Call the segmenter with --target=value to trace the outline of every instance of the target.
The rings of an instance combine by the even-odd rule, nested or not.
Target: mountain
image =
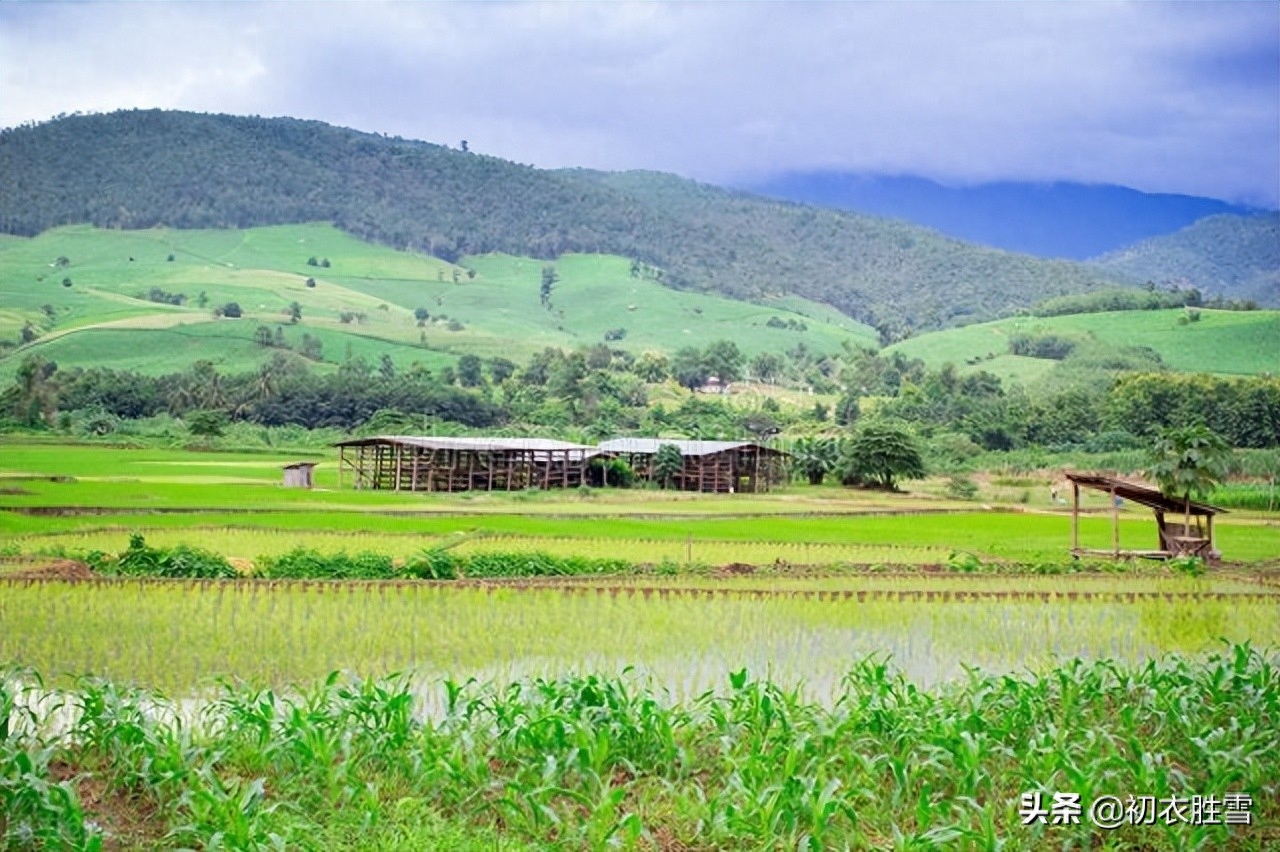
[[[887,177],[835,172],[810,172],[787,174],[741,187],[759,194],[797,202],[906,220],[973,243],[1044,257],[1084,260],[1141,240],[1173,232],[1209,215],[1254,213],[1258,211],[1214,199],[1172,194],[1150,194],[1119,186],[1051,183],[1000,182],[967,187],[950,187],[919,177]]]
[[[360,238],[449,260],[494,252],[548,259],[575,252],[630,257],[667,286],[713,292],[752,302],[789,294],[830,305],[896,339],[906,332],[994,318],[1054,296],[1114,286],[1119,282],[1098,268],[977,247],[907,223],[778,201],[653,173],[609,174],[577,170],[547,171],[437,145],[338,128],[314,121],[138,110],[71,117],[0,132],[0,232],[29,236],[61,224],[86,223],[105,228],[233,228],[326,221]]]
[[[1229,298],[1254,300],[1263,305],[1280,306],[1280,213],[1248,216],[1218,215],[1207,217],[1172,234],[1142,241],[1096,258],[1094,262],[1103,269],[1138,280],[1196,286],[1207,296],[1222,294]]]

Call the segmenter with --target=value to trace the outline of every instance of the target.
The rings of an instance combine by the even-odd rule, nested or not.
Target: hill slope
[[[1168,310],[1112,312],[1046,317],[1019,317],[931,333],[896,344],[885,351],[921,359],[934,368],[950,361],[965,370],[985,370],[1026,384],[1042,378],[1057,364],[1056,360],[1011,354],[1009,343],[1013,334],[1054,335],[1081,345],[1096,341],[1111,347],[1148,347],[1159,355],[1165,367],[1178,371],[1247,375],[1267,372],[1280,375],[1280,311],[1240,311],[1200,310],[1197,322],[1185,322],[1185,310]]]
[[[1191,284],[1209,295],[1221,294],[1230,298],[1253,299],[1268,306],[1280,306],[1280,213],[1253,216],[1221,215],[1207,217],[1170,235],[1146,240],[1098,258],[1094,262],[1104,269],[1140,280]]]
[[[1056,295],[1115,285],[1108,273],[1076,264],[1046,261],[968,245],[904,223],[806,207],[709,187],[669,176],[540,170],[489,157],[293,119],[265,119],[155,111],[134,111],[75,117],[0,132],[0,231],[28,236],[64,224],[89,223],[106,228],[218,228],[329,221],[353,235],[453,261],[464,256],[497,252],[542,259],[569,253],[609,254],[639,260],[662,271],[663,284],[756,300],[790,293],[826,303],[892,334],[997,316]]]
[[[793,297],[755,305],[715,295],[677,291],[633,274],[626,257],[567,254],[554,263],[558,279],[547,307],[539,299],[544,261],[498,254],[464,258],[458,266],[433,257],[361,242],[325,223],[248,229],[105,231],[81,225],[56,228],[34,238],[0,240],[0,341],[15,342],[28,322],[42,337],[0,356],[0,375],[10,376],[25,355],[39,353],[66,367],[100,365],[159,374],[180,369],[198,359],[229,369],[250,369],[274,351],[257,343],[258,327],[279,328],[284,344],[301,352],[303,334],[321,342],[318,366],[338,364],[350,353],[377,363],[385,353],[402,370],[415,362],[437,369],[468,353],[523,361],[546,346],[570,348],[604,342],[606,332],[625,332],[609,345],[633,351],[672,351],[722,338],[733,339],[745,353],[788,351],[801,343],[815,352],[837,352],[847,338],[874,346],[875,332],[826,306]],[[245,315],[239,319],[213,319],[213,307],[236,301]],[[301,305],[301,323],[290,323],[289,305]],[[414,311],[425,308],[429,317],[419,326]],[[170,296],[180,305],[150,301]]]
[[[1169,234],[1207,216],[1222,214],[1252,214],[1251,210],[1214,199],[1170,194],[1150,194],[1120,186],[1067,183],[1040,184],[1020,182],[1004,182],[965,187],[949,187],[923,178],[875,176],[836,172],[810,172],[784,175],[743,187],[770,197],[905,220],[973,243],[1044,257],[1085,260],[1144,239]]]

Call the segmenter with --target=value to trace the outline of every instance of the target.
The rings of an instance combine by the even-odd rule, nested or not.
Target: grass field
[[[1157,563],[1093,565],[1076,574],[983,573],[996,560],[1063,568],[1070,517],[1046,505],[953,503],[923,494],[866,494],[835,487],[794,486],[769,495],[695,495],[648,491],[433,495],[337,490],[330,451],[317,452],[322,489],[282,489],[278,467],[298,455],[5,443],[0,445],[0,713],[0,846],[21,848],[454,849],[884,849],[1203,848],[1270,849],[1280,797],[1273,768],[1280,759],[1280,591],[1272,583],[1280,531],[1275,514],[1235,511],[1215,525],[1232,566],[1193,577]],[[412,557],[431,547],[474,557],[485,554],[593,556],[656,564],[619,575],[438,580],[157,580],[40,574],[90,550],[122,551],[136,531],[154,548],[188,543],[251,562],[298,548]],[[1025,792],[1171,796],[1248,794],[1254,826],[1024,826],[1017,810]],[[1081,525],[1085,545],[1108,546],[1112,527],[1096,500]],[[1145,547],[1155,530],[1145,512],[1123,512],[1125,543]],[[981,556],[975,574],[946,567],[953,550]]]
[[[158,374],[203,358],[229,370],[248,369],[266,356],[252,341],[258,324],[283,325],[293,346],[304,332],[323,340],[325,363],[339,363],[349,351],[373,359],[388,353],[397,365],[449,363],[465,352],[523,360],[546,346],[572,347],[602,342],[606,331],[625,327],[626,336],[614,344],[626,349],[671,351],[723,337],[734,340],[744,352],[783,351],[803,341],[814,351],[836,351],[847,338],[873,345],[875,332],[827,307],[792,296],[764,306],[670,289],[650,280],[631,277],[627,258],[571,254],[554,263],[559,278],[548,310],[538,300],[543,261],[497,255],[469,258],[456,266],[437,259],[363,243],[325,224],[221,231],[102,231],[79,225],[55,229],[32,239],[0,242],[0,336],[15,337],[26,321],[45,329],[44,339],[8,355],[0,364],[0,377],[10,376],[24,353],[39,352],[65,366],[99,365]],[[188,297],[181,307],[147,301],[152,287]],[[212,307],[236,301],[245,317],[211,321]],[[806,324],[807,330],[767,327],[771,316]],[[295,300],[302,306],[302,324],[289,326],[288,305]],[[416,308],[425,308],[433,318],[420,328],[413,315]],[[51,323],[41,308],[49,304],[57,320]],[[307,265],[312,257],[330,262],[328,267]],[[343,312],[361,317],[342,324]],[[196,304],[202,292],[208,304]]]
[[[1117,346],[1145,346],[1155,350],[1172,370],[1247,375],[1263,372],[1280,373],[1280,311],[1231,312],[1201,309],[1199,322],[1178,324],[1187,312],[1176,310],[1116,312],[1049,317],[1020,317],[927,334],[895,344],[887,350],[923,360],[933,368],[949,362],[966,369],[982,369],[1025,383],[1040,378],[1058,362],[1009,354],[1008,339],[1014,333],[1052,333],[1082,341],[1093,339]],[[965,368],[965,362],[994,355],[993,359]]]

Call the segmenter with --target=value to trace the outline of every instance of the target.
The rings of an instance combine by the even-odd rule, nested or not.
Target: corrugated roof
[[[537,438],[410,436],[382,435],[337,442],[334,446],[366,446],[378,444],[396,444],[434,450],[507,451],[541,452],[550,451],[579,451],[573,454],[577,457],[599,455],[599,450],[595,447],[550,439]]]
[[[661,445],[670,444],[676,446],[684,456],[702,456],[747,447],[759,447],[770,452],[780,452],[751,442],[738,441],[691,440],[648,438],[617,438],[601,442],[599,448],[605,452],[648,454],[655,454]]]

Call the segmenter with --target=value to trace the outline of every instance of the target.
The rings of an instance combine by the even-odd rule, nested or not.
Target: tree
[[[308,277],[305,282],[305,286],[308,288],[316,288],[316,282],[313,277]]]
[[[1190,527],[1190,503],[1192,495],[1205,496],[1211,493],[1226,474],[1230,460],[1230,447],[1222,437],[1201,424],[1184,427],[1167,429],[1157,435],[1149,453],[1150,467],[1148,474],[1157,481],[1162,492],[1171,497],[1180,497],[1184,502],[1185,510],[1184,531]]]
[[[465,354],[459,358],[457,365],[457,375],[459,383],[464,387],[478,387],[483,384],[482,363],[481,359],[473,354]]]
[[[424,307],[419,307],[414,310],[414,316],[418,326],[423,327],[429,318],[429,311]]]
[[[547,265],[542,268],[542,273],[540,289],[540,300],[542,305],[546,308],[550,309],[551,303],[551,295],[555,285],[559,280],[558,274],[554,266]]]
[[[750,369],[756,380],[767,383],[772,383],[782,371],[784,365],[782,360],[777,354],[766,352],[761,352],[750,361]]]
[[[389,354],[383,353],[380,359],[379,368],[379,374],[383,379],[388,380],[393,379],[396,374],[395,366]]]
[[[496,357],[490,360],[489,368],[491,377],[496,384],[501,384],[513,375],[517,369],[516,364],[508,359],[501,357]]]
[[[222,306],[220,310],[222,316],[230,318],[240,318],[242,315],[242,311],[237,302],[229,302]]]
[[[717,376],[721,381],[726,383],[738,380],[742,374],[743,356],[736,344],[728,340],[718,340],[707,346],[703,359],[711,375]]]
[[[255,334],[255,339],[258,345],[264,347],[272,347],[273,337],[271,329],[263,324],[257,327]]]
[[[703,386],[711,373],[702,352],[694,347],[683,347],[674,354],[671,365],[671,373],[680,385],[690,390],[694,390]]]
[[[653,475],[664,489],[669,485],[672,479],[682,471],[684,464],[683,455],[677,446],[672,444],[662,444],[658,448],[653,461]]]
[[[62,280],[62,286],[68,288],[72,287],[73,285],[71,278],[67,277]]]
[[[887,490],[896,490],[896,479],[921,479],[927,474],[915,438],[903,428],[892,424],[871,422],[864,424],[855,433],[845,448],[839,465],[844,483],[852,485],[869,483]]]
[[[795,469],[808,478],[810,485],[821,485],[826,474],[834,469],[839,460],[839,447],[835,439],[820,437],[802,437],[797,440],[792,450]]]
[[[306,262],[308,266],[317,267],[319,266],[319,260],[314,256],[308,258]]]
[[[291,323],[295,324],[299,322],[302,316],[302,307],[298,301],[292,301],[289,306],[288,311]]]
[[[198,410],[187,413],[186,419],[189,431],[193,435],[205,437],[212,437],[221,436],[227,423],[227,417],[225,412],[220,410]]]

